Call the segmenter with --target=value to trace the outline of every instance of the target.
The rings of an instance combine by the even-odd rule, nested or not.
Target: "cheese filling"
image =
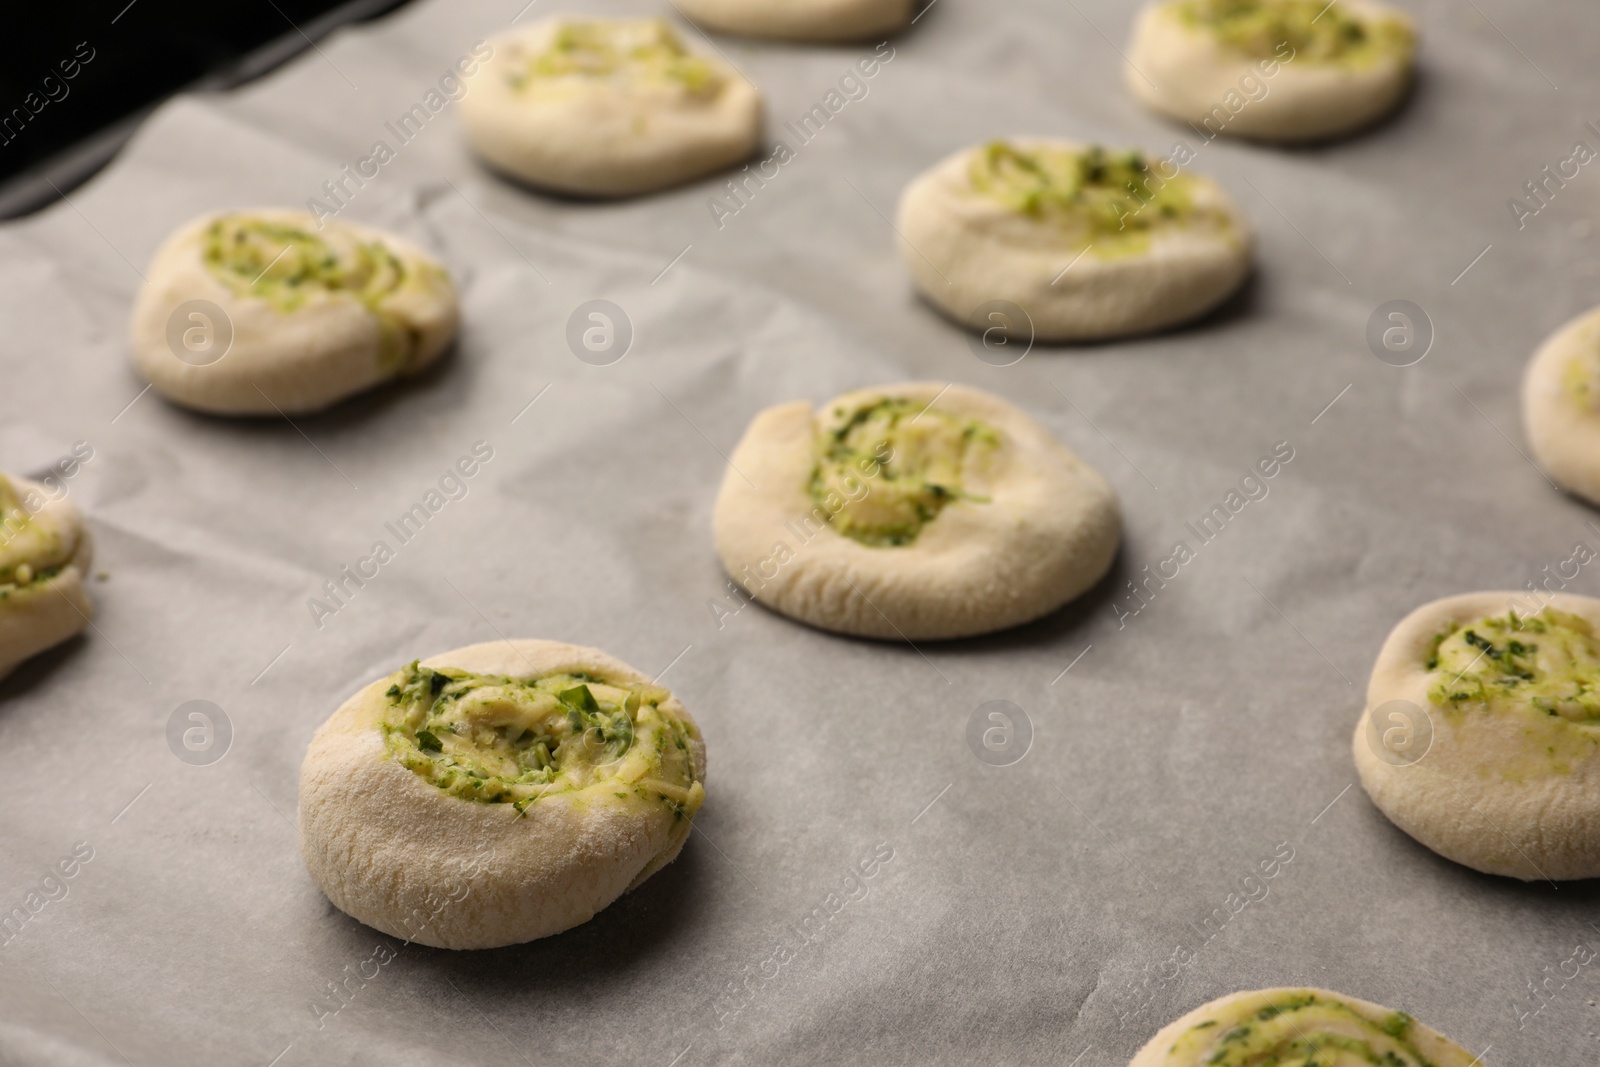
[[[209,273],[239,296],[260,298],[282,313],[294,312],[318,295],[352,299],[376,317],[380,332],[380,366],[391,371],[403,370],[410,362],[419,344],[418,330],[406,313],[402,298],[419,293],[431,296],[447,295],[449,279],[440,268],[421,263],[410,266],[380,241],[365,240],[345,227],[331,227],[322,235],[286,223],[237,214],[217,218],[205,232],[202,256]]]
[[[0,604],[16,595],[42,587],[72,562],[78,548],[78,539],[74,532],[64,528],[47,513],[32,514],[25,504],[24,494],[5,477],[0,474]]]
[[[1211,1067],[1262,1067],[1269,1064],[1308,1067],[1433,1067],[1412,1042],[1413,1018],[1399,1011],[1373,1018],[1355,1006],[1308,991],[1289,994],[1258,1008],[1258,1002],[1224,1006],[1215,1017],[1206,1019],[1179,1036],[1168,1052],[1167,1063],[1175,1065],[1207,1065]]]
[[[1097,145],[1078,151],[1050,147],[1026,149],[998,140],[974,152],[968,169],[972,190],[1019,214],[1059,228],[1065,241],[1105,257],[1146,251],[1153,233],[1170,227],[1204,225],[1220,230],[1232,229],[1232,222],[1222,211],[1198,206],[1194,195],[1196,179],[1175,169],[1170,178],[1158,173],[1157,165],[1137,151],[1111,152]]]
[[[816,460],[809,488],[813,501],[839,534],[873,547],[909,545],[954,500],[987,504],[985,479],[1002,439],[998,430],[976,419],[954,415],[912,400],[886,397],[854,409],[836,408],[815,439]]]
[[[1474,708],[1497,712],[1528,712],[1573,723],[1600,726],[1600,640],[1588,620],[1549,608],[1527,617],[1514,612],[1454,626],[1435,637],[1426,666],[1438,678],[1429,691],[1430,702],[1443,707]]]
[[[1561,384],[1562,390],[1581,411],[1589,413],[1600,407],[1600,353],[1586,352],[1568,359],[1563,370]]]
[[[386,695],[390,709],[382,724],[388,756],[451,796],[486,803],[510,803],[519,813],[543,797],[600,787],[622,799],[636,797],[667,806],[677,819],[693,818],[704,798],[689,743],[696,735],[692,724],[661,708],[671,695],[664,689],[630,683],[614,683],[591,673],[550,673],[528,680],[474,674],[449,668],[429,669],[414,662],[395,674]]]
[[[1352,15],[1341,5],[1323,0],[1180,0],[1171,8],[1185,24],[1209,30],[1217,39],[1254,59],[1284,58],[1280,51],[1285,44],[1292,49],[1293,62],[1332,63],[1360,66],[1397,53],[1409,53],[1414,46],[1414,33],[1404,21],[1391,18],[1368,19]]]
[[[509,78],[513,87],[520,90],[535,87],[555,87],[562,81],[605,81],[619,84],[673,89],[692,99],[703,100],[716,96],[726,81],[711,63],[689,51],[674,28],[663,19],[621,19],[613,20],[569,20],[561,23],[548,47],[515,68]]]

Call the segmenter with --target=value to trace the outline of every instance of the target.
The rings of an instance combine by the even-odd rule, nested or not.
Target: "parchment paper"
[[[796,156],[719,228],[708,204],[721,179],[614,205],[552,200],[503,182],[473,163],[449,104],[403,147],[386,132],[476,40],[557,9],[515,0],[433,0],[332,38],[273,76],[227,96],[177,99],[159,111],[108,171],[43,214],[0,229],[5,413],[0,468],[38,472],[82,440],[95,457],[65,485],[89,514],[100,553],[96,628],[0,685],[0,910],[29,916],[0,946],[0,1059],[9,1064],[628,1064],[1005,1063],[1118,1067],[1170,1017],[1237,989],[1309,982],[1405,1009],[1499,1065],[1596,1062],[1596,968],[1569,962],[1600,946],[1595,884],[1519,884],[1477,875],[1434,856],[1388,824],[1356,783],[1349,747],[1371,661],[1390,626],[1418,603],[1464,590],[1520,587],[1600,540],[1596,512],[1556,492],[1519,451],[1518,375],[1540,338],[1597,300],[1596,176],[1586,168],[1520,229],[1506,203],[1598,120],[1594,12],[1580,4],[1410,3],[1424,34],[1421,84],[1397,119],[1348,143],[1296,152],[1213,142],[1143,112],[1119,81],[1132,7],[1103,0],[940,0],[810,144],[785,131],[874,49],[715,44],[768,94],[771,130]],[[414,657],[500,636],[545,636],[603,647],[670,684],[699,718],[710,745],[709,798],[682,859],[580,929],[520,948],[465,954],[401,945],[336,913],[304,871],[293,824],[298,770],[311,733],[350,692]],[[1117,573],[1077,606],[1016,633],[919,648],[836,638],[729,600],[708,531],[724,455],[762,406],[902,378],[966,381],[1018,401],[1104,472],[1122,494],[1127,532]],[[1055,134],[1168,151],[1181,139],[1241,203],[1259,230],[1259,272],[1246,294],[1200,326],[1123,344],[1033,351],[1014,367],[991,367],[911,292],[888,222],[903,184],[954,148],[1011,132]],[[462,284],[466,323],[456,355],[427,378],[294,423],[199,418],[140,391],[123,340],[139,272],[168,231],[202,210],[304,202],[380,140],[397,154],[342,213],[424,241]],[[481,440],[494,458],[319,629],[306,605]],[[1294,458],[1134,616],[1126,591],[1281,442]],[[1431,353],[1407,369],[1380,363],[1363,339],[1369,315],[1391,298],[1417,302],[1437,330]],[[591,298],[623,307],[636,336],[620,363],[589,366],[567,348],[567,318]],[[1024,709],[1032,748],[1010,767],[981,763],[966,739],[974,709],[998,699]],[[192,699],[222,707],[234,735],[221,761],[191,766],[168,747],[168,719]],[[1600,593],[1592,565],[1568,589]],[[671,13],[643,1],[594,10]]]

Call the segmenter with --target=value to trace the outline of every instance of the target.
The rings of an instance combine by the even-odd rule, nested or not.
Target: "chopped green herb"
[[[814,441],[817,455],[809,486],[814,504],[813,519],[829,522],[838,533],[871,547],[889,547],[909,544],[952,500],[963,499],[985,504],[986,498],[965,492],[962,485],[978,476],[1001,442],[999,431],[978,420],[960,417],[908,399],[883,397],[848,412],[836,407],[834,417],[838,424],[819,433]]]
[[[216,218],[205,232],[201,255],[210,274],[240,296],[261,299],[283,314],[296,311],[316,296],[351,299],[361,303],[378,321],[381,367],[396,373],[408,366],[419,345],[419,334],[404,309],[406,293],[449,291],[449,279],[437,266],[413,261],[410,266],[382,242],[365,239],[344,228],[317,233],[293,224],[242,213]]]
[[[1368,1009],[1306,991],[1286,996],[1255,1008],[1250,1000],[1221,1007],[1219,1018],[1209,1019],[1183,1032],[1169,1048],[1169,1063],[1201,1063],[1217,1067],[1330,1067],[1334,1064],[1361,1063],[1381,1067],[1434,1067],[1411,1040],[1411,1018],[1403,1013],[1374,1014]]]
[[[562,22],[548,48],[511,74],[510,81],[516,90],[533,89],[554,79],[567,78],[676,87],[691,99],[708,100],[719,93],[726,80],[713,64],[689,51],[672,25],[661,19],[572,19]]]
[[[558,696],[562,701],[572,707],[582,712],[592,713],[600,711],[599,706],[587,685],[582,685],[562,691]]]
[[[1366,66],[1384,57],[1399,54],[1409,55],[1414,47],[1414,34],[1408,23],[1400,19],[1359,13],[1345,5],[1330,4],[1325,0],[1178,0],[1172,8],[1187,25],[1206,27],[1222,41],[1254,59],[1277,59],[1285,62]]]
[[[670,695],[647,685],[612,682],[592,674],[552,673],[530,679],[477,675],[447,668],[431,669],[414,662],[396,674],[385,691],[392,711],[382,727],[389,756],[453,796],[481,803],[511,803],[520,815],[540,797],[602,785],[621,777],[620,785],[638,780],[682,791],[690,814],[703,796],[690,750],[667,742],[689,735],[690,726],[662,707]],[[446,735],[454,739],[448,751],[441,741]]]
[[[971,189],[1015,212],[1059,227],[1065,240],[1075,239],[1083,251],[1102,259],[1142,253],[1148,249],[1154,231],[1178,224],[1224,231],[1233,229],[1233,219],[1220,208],[1202,207],[1196,200],[1197,180],[1170,162],[1151,160],[1138,151],[1112,152],[1098,145],[1080,149],[1046,144],[1023,147],[1006,141],[994,141],[972,154],[969,166]]]
[[[1549,608],[1526,617],[1514,612],[1480,619],[1465,627],[1454,625],[1434,638],[1424,664],[1439,677],[1429,692],[1429,700],[1440,706],[1494,708],[1524,707],[1547,716],[1558,715],[1578,723],[1600,723],[1600,639],[1586,619]]]

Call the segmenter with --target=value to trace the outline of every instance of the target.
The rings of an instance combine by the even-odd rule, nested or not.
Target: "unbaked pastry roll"
[[[301,770],[299,816],[303,856],[312,875],[333,903],[352,917],[387,934],[436,947],[470,949],[505,946],[552,935],[582,923],[677,857],[704,798],[705,747],[696,724],[677,699],[640,672],[598,650],[537,639],[475,644],[415,663],[358,691],[316,732]]]
[[[205,216],[182,227],[157,251],[131,317],[134,364],[158,392],[180,405],[220,415],[294,414],[320,410],[391,379],[417,373],[438,359],[455,335],[459,319],[458,299],[449,275],[437,261],[400,237],[329,218],[320,223],[308,212],[259,210]]]
[[[1533,356],[1523,377],[1522,396],[1525,432],[1534,458],[1556,484],[1592,503],[1600,504],[1600,308],[1595,308],[1568,323],[1551,335]]]
[[[1528,880],[1591,878],[1600,874],[1600,599],[1542,592],[1473,592],[1421,606],[1400,622],[1386,640],[1371,674],[1366,709],[1356,731],[1352,748],[1363,784],[1377,806],[1401,829],[1439,854],[1478,871]],[[1390,730],[1396,745],[1383,743]],[[1432,742],[1413,740],[1424,732]]]
[[[80,510],[64,496],[52,494],[47,487],[23,478],[0,475],[0,679],[26,659],[66,640],[88,627],[93,611],[84,586],[92,563],[92,541]]]
[[[818,42],[850,41],[899,33],[910,24],[914,0],[678,0],[677,6],[686,17],[712,30],[745,36]]]
[[[1473,1067],[1478,1061],[1468,1051],[1406,1014],[1348,996],[1315,988],[1283,988],[1237,993],[1212,1001],[1172,1022],[1157,1033],[1133,1058],[1129,1067],[1257,1067],[1266,1063],[1315,1067]]]
[[[1151,108],[1188,123],[1208,139],[1221,134],[1278,142],[1312,141],[1349,133],[1379,120],[1399,103],[1410,84],[1416,47],[1414,23],[1398,9],[1370,0],[1159,0],[1143,9],[1135,26],[1124,77],[1132,92]]]
[[[1092,587],[1109,569],[1120,538],[1120,516],[1116,495],[1106,480],[1024,412],[995,396],[962,385],[903,383],[850,392],[814,409],[804,400],[782,404],[758,413],[730,458],[714,512],[715,541],[725,569],[758,601],[775,610],[825,630],[884,639],[956,638],[1003,629],[1044,616]]]
[[[898,211],[903,257],[923,295],[952,317],[971,326],[973,313],[989,301],[1009,301],[1024,310],[1039,341],[1084,341],[1154,331],[1195,318],[1217,306],[1239,287],[1249,271],[1253,246],[1249,230],[1231,199],[1211,180],[1183,171],[1176,162],[1149,159],[1137,151],[1113,152],[1064,140],[998,141],[956,153],[913,181],[903,193]]]
[[[589,197],[627,196],[675,185],[719,170],[751,155],[761,134],[761,94],[726,62],[689,51],[672,25],[662,19],[603,19],[554,17],[493,40],[494,56],[469,79],[469,91],[458,105],[472,147],[493,166],[532,185]]]

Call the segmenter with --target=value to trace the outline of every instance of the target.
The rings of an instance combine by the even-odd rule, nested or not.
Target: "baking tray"
[[[1595,976],[1567,961],[1599,941],[1594,883],[1526,884],[1481,876],[1432,855],[1387,823],[1358,787],[1348,748],[1370,662],[1391,625],[1418,603],[1464,590],[1519,587],[1600,537],[1596,511],[1555,492],[1521,453],[1516,387],[1526,358],[1545,333],[1597,301],[1596,176],[1584,172],[1520,229],[1505,201],[1584,136],[1600,80],[1588,54],[1597,16],[1581,4],[1411,3],[1424,37],[1418,90],[1394,121],[1349,142],[1292,152],[1198,138],[1141,110],[1119,83],[1130,4],[940,0],[893,46],[893,59],[731,217],[711,210],[723,178],[620,204],[531,195],[477,166],[447,106],[350,202],[344,216],[403,232],[441,255],[461,283],[466,321],[456,354],[427,377],[295,422],[206,419],[147,395],[128,367],[124,324],[145,263],[170,229],[205,209],[304,202],[363,155],[473,42],[548,11],[515,3],[434,0],[334,36],[273,75],[227,95],[172,100],[102,175],[43,213],[0,229],[0,350],[7,400],[0,468],[38,472],[83,441],[95,455],[66,485],[89,515],[99,547],[95,629],[24,668],[0,688],[1,907],[31,909],[0,949],[0,1061],[25,1064],[824,1063],[1122,1064],[1164,1021],[1234,990],[1308,982],[1405,1009],[1497,1064],[1595,1062]],[[507,634],[591,643],[664,678],[698,717],[709,743],[708,800],[682,858],[579,929],[523,947],[465,954],[402,945],[335,912],[303,869],[294,826],[297,774],[310,734],[349,693],[413,657]],[[730,601],[708,531],[725,455],[760,407],[905,378],[967,382],[1018,402],[1111,478],[1127,517],[1117,571],[1081,602],[1032,626],[979,640],[917,646],[840,639]],[[1037,349],[996,368],[912,294],[888,220],[905,182],[954,148],[1013,132],[1051,134],[1168,151],[1181,139],[1240,202],[1259,233],[1259,270],[1245,293],[1195,327],[1120,344]],[[774,141],[874,48],[761,45],[720,38],[714,46],[766,91]],[[494,458],[372,579],[317,624],[307,605],[480,440]],[[1281,442],[1294,458],[1134,615],[1127,590]],[[1427,357],[1405,368],[1379,361],[1365,340],[1374,310],[1398,298],[1422,308],[1434,334]],[[625,356],[604,366],[576,359],[565,338],[573,310],[599,298],[621,307],[634,335]],[[983,762],[967,740],[974,711],[994,700],[1022,709],[1028,743],[1015,763]],[[230,734],[221,759],[186,763],[169,743],[169,722],[191,700],[221,708]],[[644,2],[573,9],[672,14]],[[1590,567],[1568,589],[1600,592]]]

